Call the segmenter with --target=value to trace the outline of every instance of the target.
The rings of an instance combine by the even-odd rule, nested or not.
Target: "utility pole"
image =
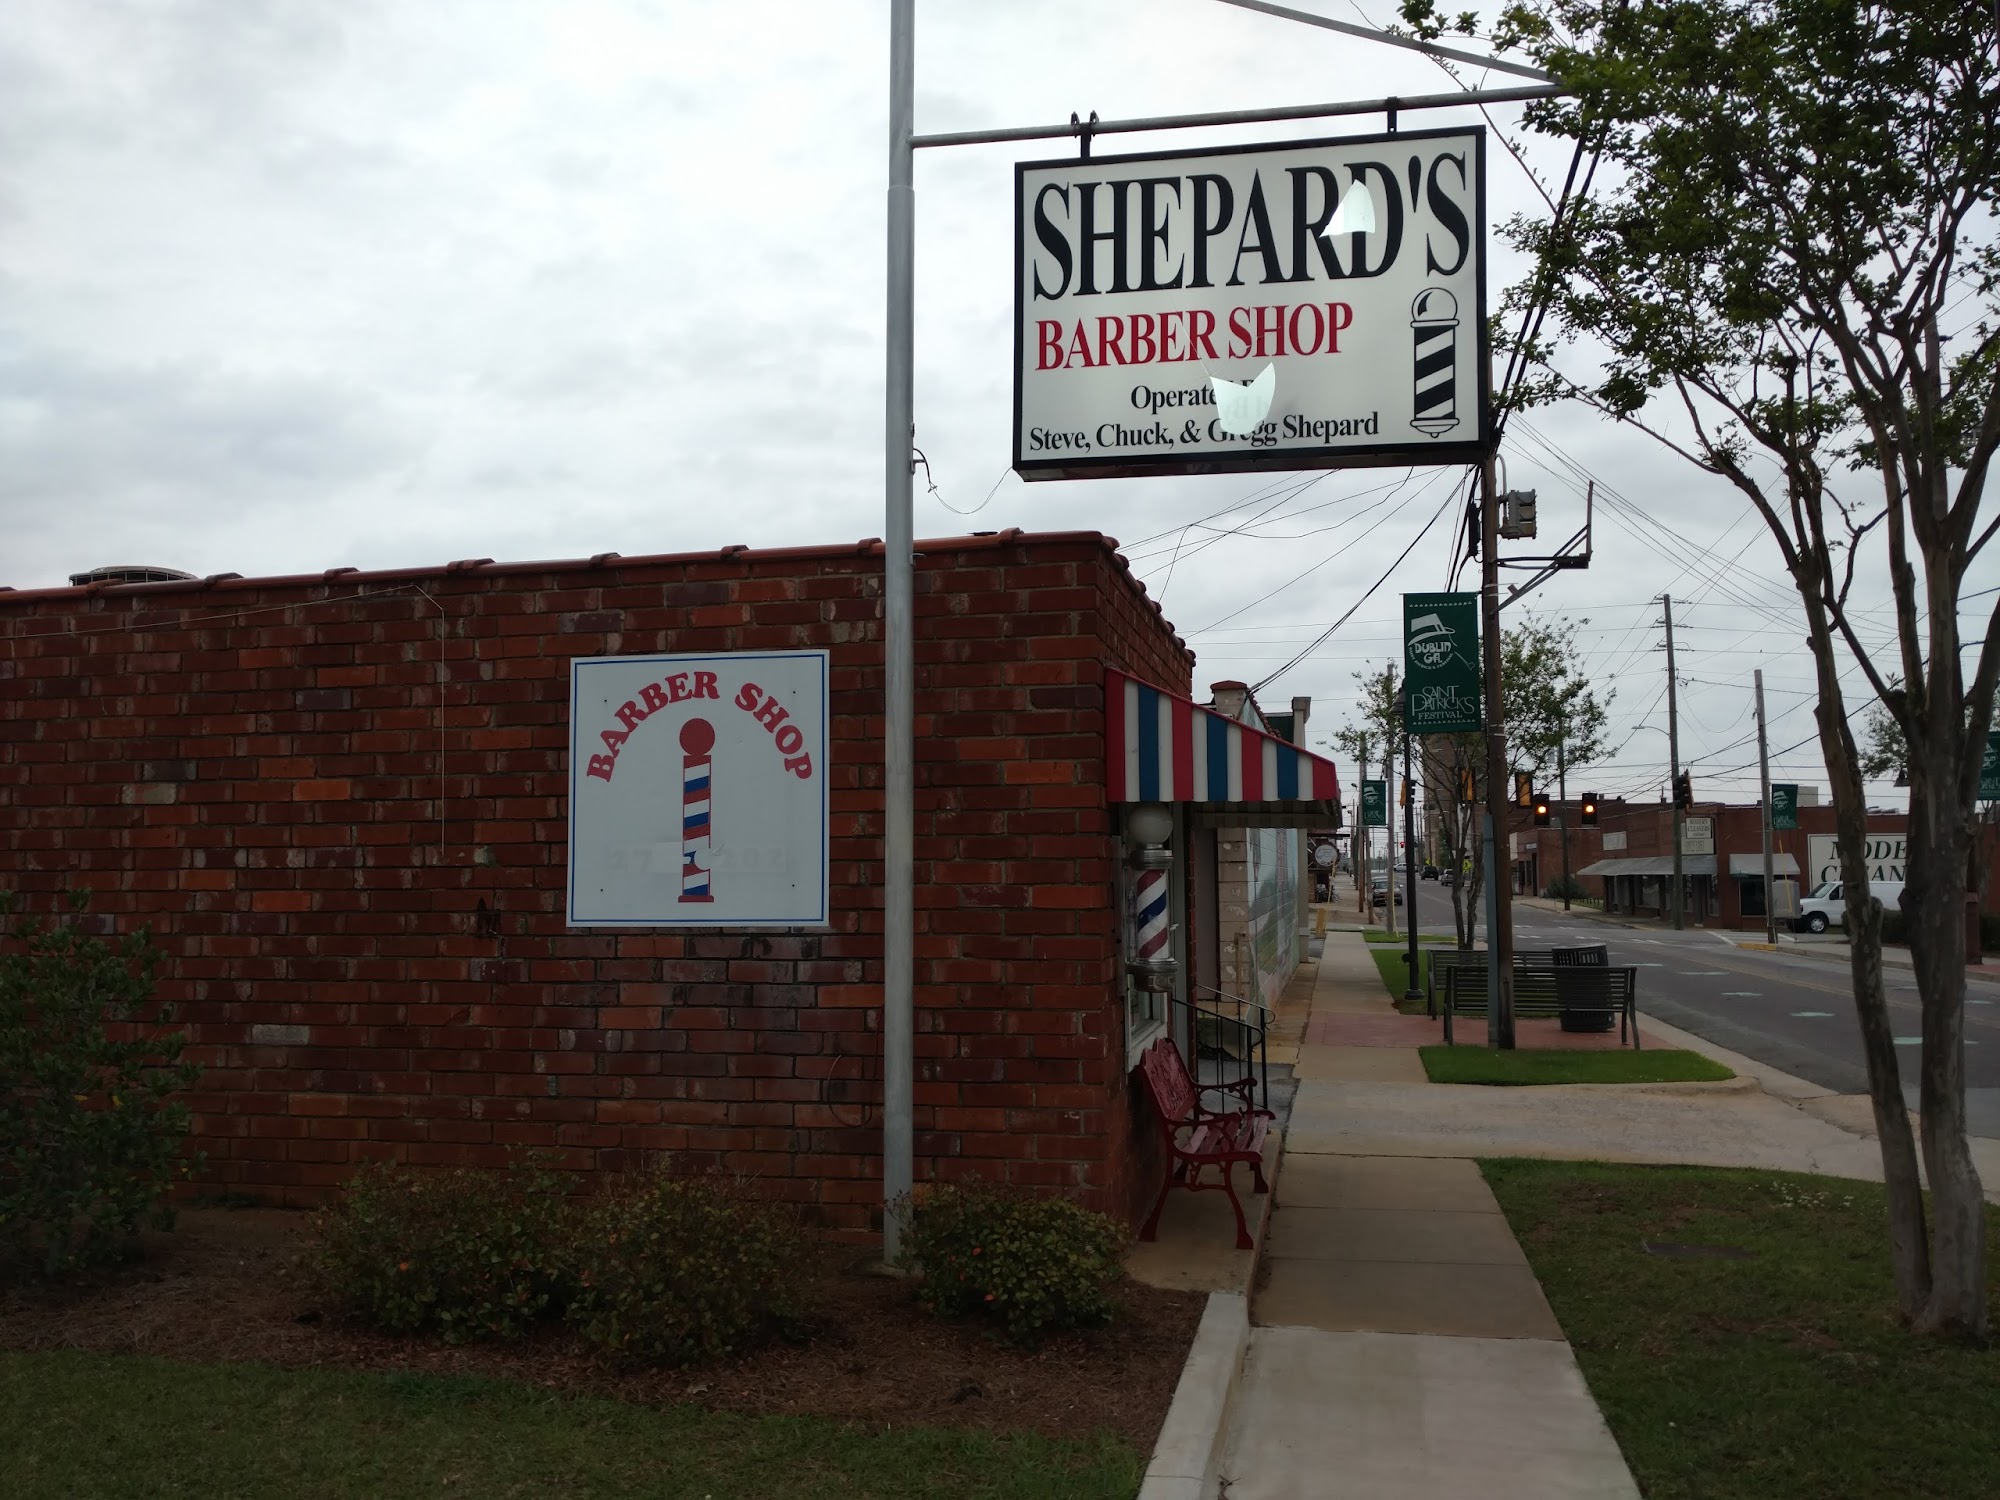
[[[1511,1050],[1515,1045],[1513,998],[1511,904],[1507,865],[1501,860],[1508,804],[1497,549],[1499,538],[1497,457],[1490,449],[1481,464],[1481,597],[1484,658],[1487,792],[1483,831],[1487,869],[1489,1046]]]
[[[1762,675],[1761,669],[1756,669],[1754,676],[1760,776],[1763,886],[1766,924],[1766,941],[1776,947],[1775,909],[1773,899],[1774,881],[1773,834],[1767,736]]]
[[[1680,770],[1678,758],[1677,719],[1677,695],[1671,597],[1663,594],[1665,649],[1667,656],[1671,794],[1672,811],[1673,865],[1671,903],[1674,930],[1684,930],[1683,814],[1678,795]]]
[[[1563,909],[1566,913],[1571,910],[1570,879],[1570,860],[1568,814],[1566,798],[1566,737],[1558,739],[1558,792],[1557,811],[1560,829]]]
[[[914,883],[913,879],[914,697],[912,448],[913,432],[914,208],[914,0],[893,0],[890,9],[889,166],[887,200],[887,267],[884,580],[884,750],[883,1123],[884,1261],[895,1266],[901,1257],[902,1221],[914,1179],[913,1040]]]

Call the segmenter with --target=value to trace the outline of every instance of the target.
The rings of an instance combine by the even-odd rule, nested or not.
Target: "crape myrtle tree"
[[[1581,670],[1574,632],[1587,621],[1556,622],[1530,617],[1502,632],[1502,677],[1513,769],[1529,771],[1538,786],[1551,777],[1560,753],[1571,768],[1583,767],[1606,754],[1607,707],[1615,693],[1600,700]],[[1485,875],[1482,840],[1476,834],[1486,778],[1484,735],[1428,736],[1421,738],[1421,780],[1437,821],[1447,867],[1462,873],[1469,858],[1471,872],[1451,885],[1457,943],[1462,948],[1472,947]],[[1393,663],[1354,674],[1359,705],[1358,722],[1337,734],[1336,741],[1352,753],[1365,734],[1371,744],[1391,744],[1399,754],[1402,728]],[[1457,792],[1465,771],[1472,771],[1481,805],[1463,804]]]
[[[1993,4],[1951,0],[1832,4],[1817,0],[1524,0],[1501,13],[1496,40],[1550,70],[1570,92],[1527,107],[1530,128],[1574,144],[1583,187],[1546,216],[1516,218],[1503,231],[1534,267],[1512,294],[1500,339],[1531,373],[1510,400],[1577,398],[1638,429],[1733,490],[1765,520],[1796,588],[1816,669],[1818,733],[1830,782],[1849,914],[1852,977],[1888,1191],[1891,1254],[1900,1309],[1918,1330],[1986,1336],[1983,1199],[1966,1140],[1964,1105],[1965,891],[1981,753],[2000,676],[2000,606],[1961,619],[1961,587],[2000,527],[1981,507],[2000,430],[2000,271],[1994,220],[2000,189],[2000,26]],[[1910,806],[1905,910],[1922,1009],[1921,1148],[1932,1194],[1928,1221],[1883,988],[1880,904],[1867,893],[1863,767],[1843,673],[1894,722],[1905,746]],[[1885,566],[1891,595],[1894,641],[1874,655],[1853,618],[1856,575]],[[1467,28],[1476,18],[1443,19],[1430,0],[1404,0],[1403,18],[1422,34]]]

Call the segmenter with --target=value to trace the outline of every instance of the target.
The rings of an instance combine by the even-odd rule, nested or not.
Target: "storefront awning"
[[[1114,669],[1107,669],[1107,795],[1111,802],[1164,802],[1188,804],[1198,825],[1334,827],[1340,822],[1338,775],[1333,763],[1273,736]]]
[[[1763,875],[1763,857],[1761,851],[1755,853],[1729,853],[1728,858],[1730,876],[1761,879]],[[1799,867],[1795,858],[1789,853],[1774,851],[1772,857],[1772,868],[1774,876],[1795,876],[1799,874]]]
[[[1654,876],[1672,876],[1674,863],[1671,854],[1665,855],[1601,859],[1577,872],[1581,875],[1608,877]],[[1714,854],[1682,856],[1683,875],[1713,877],[1717,870]]]

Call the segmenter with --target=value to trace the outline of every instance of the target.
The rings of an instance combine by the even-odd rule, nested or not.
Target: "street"
[[[1752,938],[1759,934],[1633,926],[1578,909],[1569,914],[1520,903],[1515,906],[1515,938],[1523,948],[1605,942],[1613,964],[1638,966],[1641,1011],[1737,1052],[1841,1093],[1865,1093],[1867,1085],[1859,1028],[1853,1009],[1844,947],[1824,952],[1806,945],[1776,953],[1734,946],[1731,937]],[[1966,1019],[1967,1106],[1972,1133],[2000,1138],[2000,985],[1981,978],[1969,980]],[[1910,969],[1889,964],[1886,970],[1890,1011],[1900,1053],[1905,1097],[1914,1109],[1921,1047],[1919,1002]],[[1422,933],[1453,931],[1449,889],[1436,882],[1419,881],[1417,907]]]

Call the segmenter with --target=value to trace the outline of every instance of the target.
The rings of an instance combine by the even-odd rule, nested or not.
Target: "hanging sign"
[[[1983,801],[2000,801],[2000,730],[1993,730],[1988,733],[1983,760],[1978,797]]]
[[[1387,793],[1385,780],[1362,780],[1361,787],[1362,824],[1366,827],[1387,826]]]
[[[1405,681],[1405,729],[1420,735],[1476,732],[1483,727],[1482,673],[1479,637],[1479,596],[1476,592],[1404,594]]]
[[[1014,468],[1026,479],[1467,462],[1485,449],[1484,129],[1473,127],[1296,143],[1017,164]]]
[[[1770,787],[1770,806],[1771,826],[1774,831],[1794,830],[1798,828],[1797,808],[1798,804],[1798,786],[1794,784],[1781,784],[1773,783]]]
[[[826,651],[584,657],[571,663],[568,922],[573,926],[721,927],[821,925],[828,921],[828,655]]]

